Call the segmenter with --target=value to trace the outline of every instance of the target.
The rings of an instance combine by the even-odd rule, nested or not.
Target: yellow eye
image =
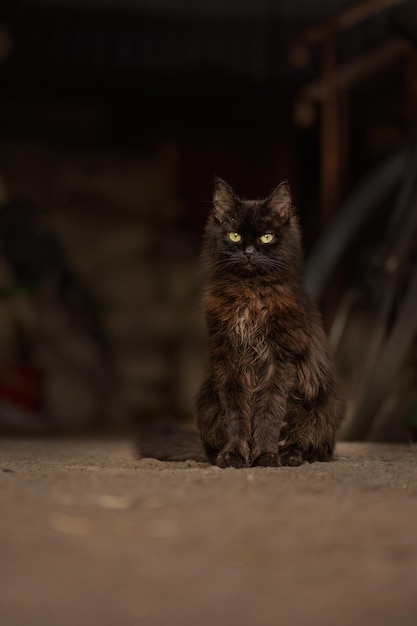
[[[260,237],[260,241],[265,244],[271,243],[274,239],[274,235],[271,233],[266,233]]]
[[[228,235],[229,238],[232,242],[237,243],[241,241],[242,239],[241,235],[239,233],[235,232],[229,232]]]

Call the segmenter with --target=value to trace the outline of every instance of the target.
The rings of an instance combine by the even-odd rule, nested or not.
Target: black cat
[[[222,467],[299,465],[306,461],[327,461],[332,458],[336,430],[342,419],[343,405],[337,387],[333,365],[328,355],[325,336],[319,315],[309,300],[302,283],[302,256],[300,231],[288,185],[282,182],[265,200],[241,200],[226,182],[216,179],[213,206],[206,228],[201,258],[203,281],[203,300],[208,331],[209,359],[208,374],[197,397],[197,424],[203,446],[209,461]]]

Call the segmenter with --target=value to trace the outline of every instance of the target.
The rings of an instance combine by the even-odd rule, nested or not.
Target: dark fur
[[[199,462],[206,462],[207,458],[198,433],[195,428],[179,424],[175,421],[170,419],[160,419],[155,421],[146,421],[140,424],[137,442],[140,457],[149,457],[156,458],[162,461],[176,462],[180,461],[193,460]]]
[[[212,463],[224,467],[298,465],[306,461],[328,461],[332,457],[335,441],[335,432],[342,418],[342,405],[336,385],[333,367],[326,348],[326,340],[319,315],[309,300],[302,285],[302,256],[300,231],[287,184],[283,183],[265,200],[241,200],[224,181],[216,180],[212,211],[207,224],[201,258],[204,286],[203,299],[208,331],[209,355],[209,370],[197,398],[197,424],[207,456]],[[262,244],[258,238],[265,233],[272,233],[275,237],[272,243]],[[242,242],[234,243],[228,238],[229,231],[240,233]]]

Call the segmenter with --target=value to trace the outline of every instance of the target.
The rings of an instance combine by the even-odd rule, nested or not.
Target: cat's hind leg
[[[328,396],[317,399],[308,406],[302,407],[300,405],[291,407],[286,418],[288,426],[283,430],[280,451],[280,459],[282,465],[296,466],[306,462],[320,461],[324,462],[332,460],[335,445],[336,429],[340,422],[343,409],[342,402],[336,397]]]
[[[202,443],[208,459],[213,465],[217,463],[217,459],[219,452],[223,449],[226,442],[224,433],[221,424],[220,414],[221,410],[219,398],[214,383],[210,376],[203,384],[197,396],[196,406],[197,420],[197,425]]]

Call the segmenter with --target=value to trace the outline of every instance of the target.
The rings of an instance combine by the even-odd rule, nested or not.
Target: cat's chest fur
[[[245,290],[242,285],[240,290],[233,293],[233,300],[229,298],[230,306],[230,315],[225,329],[226,333],[223,350],[232,359],[233,365],[237,372],[242,371],[244,376],[246,388],[251,390],[259,389],[261,385],[270,380],[274,370],[274,347],[271,338],[271,329],[274,324],[274,302],[273,295],[270,290],[265,291],[253,288]]]
[[[253,286],[235,285],[218,292],[210,294],[206,302],[206,309],[213,325],[225,339],[224,348],[233,347],[237,352],[250,351],[255,355],[261,355],[265,356],[269,349],[270,331],[273,326],[276,315],[276,296],[271,288],[265,289],[254,288]]]
[[[236,302],[236,306],[233,314],[230,320],[230,337],[232,341],[237,347],[250,348],[258,348],[266,342],[270,323],[270,317],[271,313],[270,309],[262,296],[256,293],[247,294]]]

